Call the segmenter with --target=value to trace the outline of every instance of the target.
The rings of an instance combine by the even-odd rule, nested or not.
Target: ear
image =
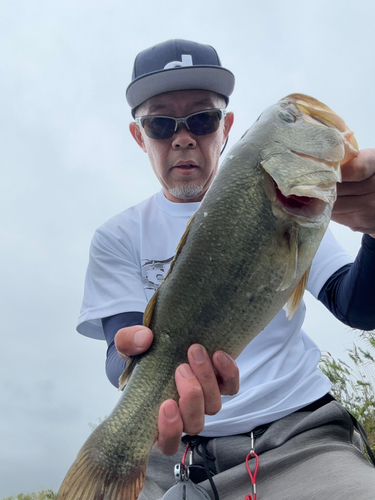
[[[234,121],[234,114],[231,112],[227,112],[224,119],[224,139],[223,144],[228,137],[228,136]]]
[[[147,152],[142,133],[139,127],[136,123],[137,122],[131,122],[129,126],[129,128],[130,132],[134,139],[144,152]]]

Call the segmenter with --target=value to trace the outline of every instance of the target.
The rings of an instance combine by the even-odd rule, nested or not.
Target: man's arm
[[[370,330],[375,329],[375,240],[368,235],[364,235],[362,241],[362,246],[354,263],[346,265],[331,276],[325,284],[319,294],[318,299],[342,322],[350,327],[365,330]]]
[[[354,231],[365,233],[362,242],[362,246],[353,265],[345,266],[337,271],[325,284],[318,297],[339,320],[351,327],[366,330],[375,329],[375,296],[374,292],[375,278],[375,149],[365,149],[360,151],[356,157],[342,166],[342,182],[337,185],[337,199],[332,212],[332,220],[348,227]]]
[[[121,328],[138,325],[142,325],[143,321],[143,313],[135,311],[133,312],[122,313],[101,319],[104,335],[108,345],[106,361],[106,373],[109,380],[117,389],[119,385],[119,379],[125,368],[126,360],[120,357],[119,353],[116,348],[115,339],[116,334]],[[141,349],[143,345],[143,338],[134,339]],[[140,337],[142,337],[142,333],[141,331]]]

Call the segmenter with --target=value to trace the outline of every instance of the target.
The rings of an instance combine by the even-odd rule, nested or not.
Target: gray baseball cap
[[[149,98],[162,93],[181,90],[206,90],[215,92],[222,95],[228,103],[229,97],[233,92],[235,80],[233,73],[222,67],[220,60],[216,51],[212,46],[185,40],[176,39],[166,41],[140,52],[135,59],[132,76],[132,80],[126,91],[126,98],[134,116],[134,109]]]

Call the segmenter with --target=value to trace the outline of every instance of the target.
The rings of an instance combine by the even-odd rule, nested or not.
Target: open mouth
[[[291,195],[285,197],[274,181],[274,186],[277,200],[282,206],[285,211],[290,213],[296,215],[308,218],[315,218],[322,214],[325,210],[327,206],[326,202],[317,198],[312,197]]]
[[[304,209],[307,205],[312,203],[314,200],[314,198],[302,196],[297,196],[293,195],[289,196],[284,196],[276,184],[275,188],[277,199],[286,207],[293,209],[300,210]]]

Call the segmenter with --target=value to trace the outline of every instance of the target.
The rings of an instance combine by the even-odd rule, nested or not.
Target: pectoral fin
[[[297,266],[298,262],[298,226],[292,225],[285,234],[288,236],[289,250],[289,254],[287,266],[283,279],[281,283],[277,289],[277,291],[284,291],[290,287],[296,277]]]
[[[288,289],[296,278],[298,259],[298,252],[299,248],[298,239],[298,225],[292,225],[287,232],[289,240],[289,256],[286,270],[282,281],[277,290],[278,291],[284,291]],[[299,281],[285,307],[289,321],[297,309],[302,298],[307,285],[311,265]]]
[[[311,265],[305,273],[299,282],[293,293],[288,301],[286,305],[286,310],[288,319],[290,320],[297,309],[304,294],[307,284]]]

